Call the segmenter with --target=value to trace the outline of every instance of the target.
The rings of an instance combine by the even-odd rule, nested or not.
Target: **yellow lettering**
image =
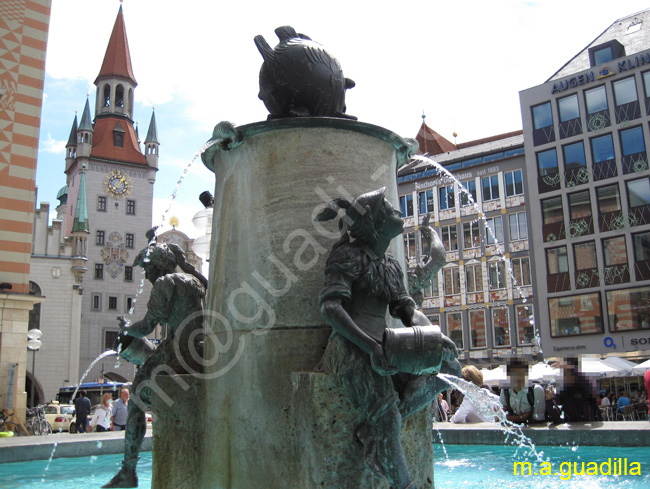
[[[526,475],[530,476],[532,472],[531,470],[531,466],[530,462],[514,462],[513,474],[518,476],[517,471],[517,470],[518,465],[521,469],[521,474],[522,476],[526,476]],[[525,473],[525,472],[527,468],[528,474]]]
[[[584,475],[585,471],[585,467],[584,462],[582,462],[581,471],[582,472],[578,472],[577,466],[578,468],[578,463],[576,462],[574,462],[573,473],[579,475]]]
[[[551,464],[550,462],[542,462],[541,465],[540,475],[552,475]]]
[[[595,462],[589,462],[587,465],[587,475],[598,475],[598,464]]]
[[[641,475],[640,467],[640,463],[636,462],[632,462],[630,465],[630,475]]]
[[[604,462],[600,464],[600,474],[603,475],[611,475],[611,458],[609,458],[607,462]],[[607,471],[606,473],[602,466],[607,466]]]
[[[559,477],[563,480],[567,480],[571,478],[571,463],[569,462],[562,462],[560,465],[560,473],[561,477]]]

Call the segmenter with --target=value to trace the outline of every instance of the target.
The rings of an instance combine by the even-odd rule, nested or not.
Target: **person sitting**
[[[543,387],[537,384],[532,387],[526,387],[528,376],[528,365],[522,361],[517,359],[512,359],[507,366],[507,372],[508,376],[511,380],[511,388],[502,389],[500,397],[500,401],[506,413],[506,420],[516,423],[545,422],[545,391]]]
[[[630,404],[630,400],[626,392],[624,391],[619,391],[619,398],[617,402],[617,404],[618,412],[622,414],[624,411],[625,406],[631,405]]]
[[[563,375],[563,380],[557,396],[557,403],[562,406],[564,414],[564,421],[569,422],[579,421],[584,422],[601,421],[603,420],[601,412],[597,405],[595,393],[597,390],[593,382],[578,370],[578,358],[572,357],[567,359],[562,363]]]
[[[469,396],[465,395],[461,404],[450,421],[453,423],[466,423],[489,422],[494,420],[490,419],[483,415],[479,409],[469,398]],[[462,368],[461,374],[461,378],[481,388],[483,381],[483,375],[478,368],[472,365],[469,365]],[[481,389],[485,391],[485,396],[495,401],[499,398],[488,390]]]

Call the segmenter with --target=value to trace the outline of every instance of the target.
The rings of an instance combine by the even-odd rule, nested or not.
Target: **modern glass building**
[[[520,92],[525,148],[533,257],[537,270],[535,277],[535,320],[541,332],[545,356],[564,356],[573,354],[645,351],[650,350],[650,168],[648,162],[648,145],[650,138],[650,9],[617,21],[543,84]]]

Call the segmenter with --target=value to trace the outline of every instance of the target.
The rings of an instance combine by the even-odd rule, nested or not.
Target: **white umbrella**
[[[492,386],[497,385],[506,381],[507,377],[506,366],[499,366],[491,370],[485,369],[480,369],[483,374],[483,383]]]
[[[611,356],[603,360],[604,363],[614,368],[620,372],[622,372],[622,376],[629,376],[633,375],[633,368],[637,366],[635,363],[620,357],[615,356]]]
[[[560,369],[551,367],[551,366],[543,362],[539,362],[531,367],[529,374],[529,380],[534,381],[551,380],[556,378],[560,374]]]
[[[632,369],[633,374],[636,375],[644,375],[647,370],[650,370],[650,359],[649,359],[637,365]]]
[[[619,376],[619,371],[615,368],[610,366],[601,360],[597,358],[583,357],[579,365],[579,370],[589,376],[593,376],[595,374],[600,374],[600,376],[613,377]]]

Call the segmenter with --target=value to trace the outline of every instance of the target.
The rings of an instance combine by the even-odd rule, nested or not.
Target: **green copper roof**
[[[84,110],[82,115],[81,122],[79,126],[79,130],[93,131],[93,127],[92,122],[90,116],[90,110],[88,98],[87,98]]]
[[[78,128],[77,115],[75,114],[74,120],[66,146],[76,146],[77,144],[77,132]]]
[[[157,128],[155,118],[155,112],[152,112],[152,116],[148,130],[147,135],[144,142],[147,143],[153,143],[160,144],[158,140],[157,132]]]
[[[60,204],[66,204],[67,202],[68,193],[68,189],[67,185],[66,185],[59,190],[56,197],[60,202]]]
[[[80,184],[79,191],[72,229],[72,232],[84,232],[89,233],[89,228],[87,204],[85,178],[85,165],[82,165]]]

